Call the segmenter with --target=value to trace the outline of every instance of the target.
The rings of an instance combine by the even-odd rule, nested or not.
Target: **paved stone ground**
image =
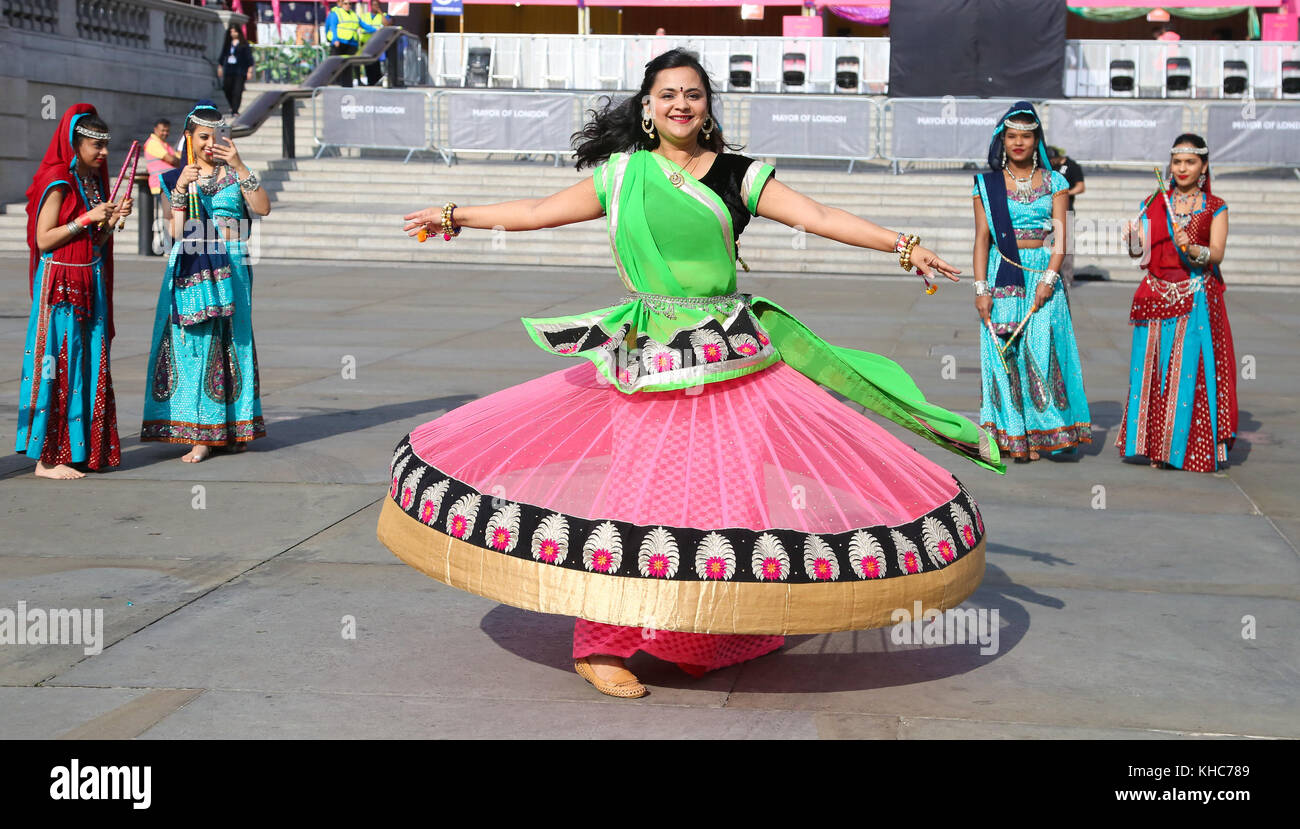
[[[79,646],[0,645],[0,737],[763,737],[1002,738],[1240,735],[1300,737],[1297,667],[1300,421],[1300,291],[1232,289],[1228,301],[1239,356],[1252,356],[1257,379],[1241,381],[1242,433],[1225,474],[1197,475],[1122,463],[1111,447],[1126,387],[1128,286],[1078,285],[1071,296],[1098,438],[1079,462],[1014,466],[1001,478],[924,444],[918,449],[956,472],[981,503],[990,533],[987,575],[970,604],[1000,613],[1000,650],[984,657],[972,646],[898,647],[881,631],[794,637],[775,655],[695,680],[642,654],[631,662],[653,693],[634,703],[601,697],[572,672],[569,657],[571,619],[522,612],[444,587],[402,564],[374,539],[391,448],[411,428],[470,399],[568,365],[532,347],[517,318],[600,308],[620,294],[613,270],[509,272],[461,267],[347,267],[264,262],[256,266],[255,317],[268,436],[243,456],[219,456],[196,467],[178,462],[182,448],[138,443],[148,337],[163,262],[120,258],[113,367],[124,448],[122,468],[78,482],[38,481],[22,455],[0,457],[0,608],[104,608],[104,652],[87,657]],[[744,289],[776,298],[832,342],[882,352],[903,363],[935,402],[970,414],[978,403],[976,334],[968,284],[926,298],[912,279],[831,279],[772,275],[747,278]],[[20,354],[28,311],[25,259],[0,258],[0,341],[10,358],[0,386],[0,438],[12,447]],[[356,618],[356,640],[340,636],[345,615]],[[198,484],[205,488],[206,510],[192,508]],[[346,358],[356,358],[356,379],[342,377]],[[955,359],[955,378],[941,376],[948,355]],[[1254,639],[1242,637],[1247,615],[1255,619]]]

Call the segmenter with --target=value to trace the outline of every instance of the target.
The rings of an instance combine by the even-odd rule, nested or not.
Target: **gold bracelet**
[[[443,208],[441,227],[441,231],[445,242],[449,241],[460,232],[461,228],[453,223],[454,210],[456,206],[455,203],[449,202]]]
[[[913,249],[920,243],[920,236],[914,234],[907,237],[906,244],[899,257],[899,264],[902,269],[910,272],[912,269],[911,257]]]

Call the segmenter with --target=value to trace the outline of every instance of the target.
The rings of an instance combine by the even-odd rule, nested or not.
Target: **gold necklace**
[[[689,173],[690,169],[703,153],[701,149],[697,154],[692,157],[685,168],[675,162],[664,154],[660,153],[660,155],[679,168],[674,172],[669,175],[669,181],[674,186],[680,188],[685,181],[683,173]]]

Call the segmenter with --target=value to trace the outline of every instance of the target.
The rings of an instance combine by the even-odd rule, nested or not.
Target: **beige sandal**
[[[595,687],[600,693],[619,698],[637,698],[645,696],[648,692],[644,685],[640,683],[636,676],[626,669],[620,669],[614,676],[612,681],[606,681],[599,678],[588,659],[585,657],[574,661],[575,671],[585,680]]]

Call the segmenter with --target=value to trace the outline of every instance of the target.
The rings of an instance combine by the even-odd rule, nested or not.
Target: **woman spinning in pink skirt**
[[[956,270],[911,238],[810,200],[773,179],[773,167],[729,152],[714,119],[710,81],[694,56],[674,49],[648,63],[641,93],[596,115],[582,131],[577,163],[595,168],[593,177],[550,197],[485,206],[431,208],[408,215],[407,234],[439,233],[449,238],[465,228],[535,229],[606,217],[613,259],[627,295],[617,304],[581,315],[523,321],[536,344],[550,353],[585,359],[581,364],[487,396],[417,428],[397,446],[378,536],[403,560],[445,583],[524,609],[575,616],[575,669],[602,693],[635,698],[647,691],[622,664],[637,649],[676,663],[694,675],[756,657],[781,646],[784,634],[884,627],[896,607],[955,607],[977,588],[984,569],[984,531],[975,502],[952,476],[819,387],[820,383],[982,466],[1002,471],[996,448],[973,423],[929,403],[900,367],[883,357],[827,344],[770,300],[736,292],[736,240],[752,216],[760,215],[856,246],[895,252],[906,269],[956,280]]]

